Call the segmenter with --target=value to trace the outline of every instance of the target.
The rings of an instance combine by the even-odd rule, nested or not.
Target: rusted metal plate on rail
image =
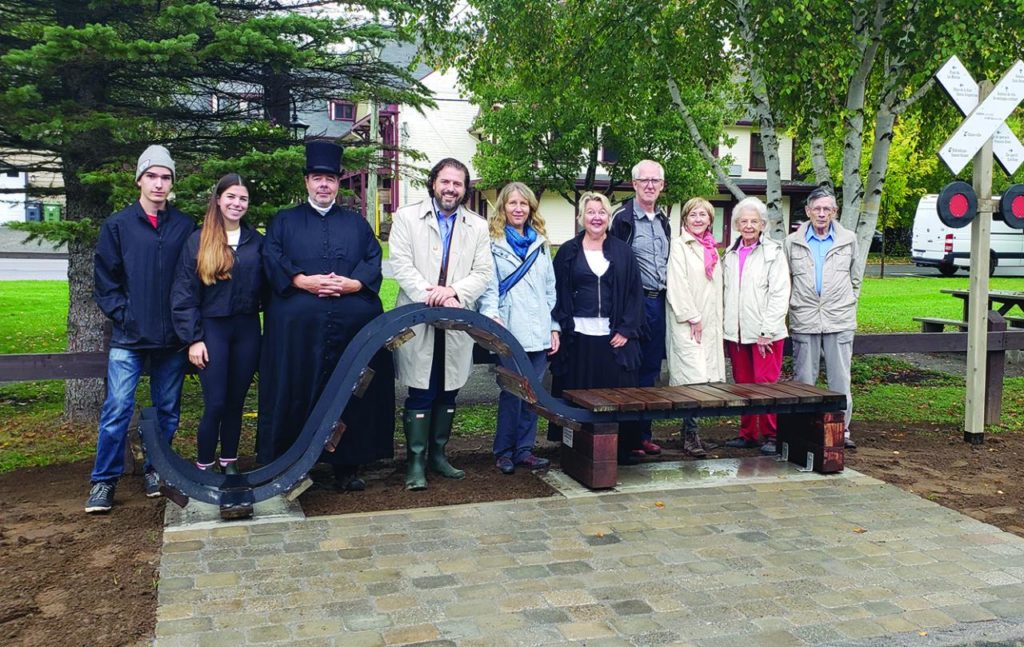
[[[527,403],[534,403],[538,400],[530,384],[528,378],[510,369],[498,365],[495,369],[497,382],[502,389],[516,396]]]

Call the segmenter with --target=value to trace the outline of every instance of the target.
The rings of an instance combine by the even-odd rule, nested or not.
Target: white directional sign
[[[986,99],[973,110],[959,128],[940,149],[939,154],[955,175],[959,174],[981,148],[995,133],[1024,98],[1024,61],[1018,60],[996,85]]]
[[[978,85],[958,58],[954,55],[936,74],[936,78],[953,100],[962,113],[966,116],[977,106],[979,92]],[[1013,175],[1024,161],[1024,146],[1004,122],[998,127],[993,135],[993,154],[1008,175]]]

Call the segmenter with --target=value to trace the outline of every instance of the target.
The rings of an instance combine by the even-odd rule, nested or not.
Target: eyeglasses
[[[665,181],[661,178],[637,178],[633,180],[633,181],[642,185],[653,186],[657,186],[663,183]]]
[[[834,207],[826,206],[818,206],[814,207],[808,207],[808,211],[812,213],[819,213],[828,214],[836,212],[838,210]]]

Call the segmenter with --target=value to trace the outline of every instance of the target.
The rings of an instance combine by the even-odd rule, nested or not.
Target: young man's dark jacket
[[[202,320],[207,318],[259,313],[263,301],[266,283],[263,272],[263,236],[247,224],[242,223],[241,230],[230,279],[219,280],[212,285],[203,285],[195,268],[202,231],[196,231],[190,236],[181,253],[171,293],[172,317],[177,337],[187,345],[204,339]]]
[[[609,230],[609,234],[623,241],[632,246],[635,230],[634,224],[635,198],[623,202],[619,208],[615,210]],[[663,227],[667,242],[671,241],[670,226],[669,220],[659,208],[654,219]]]
[[[136,202],[126,208],[111,215],[102,225],[95,253],[95,300],[101,311],[113,321],[111,347],[137,350],[179,347],[181,343],[175,333],[171,317],[170,292],[180,252],[196,225],[191,218],[169,205],[158,213],[158,226],[153,227],[140,203]]]

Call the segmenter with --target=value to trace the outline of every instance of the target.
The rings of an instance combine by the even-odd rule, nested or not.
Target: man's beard
[[[446,211],[452,211],[456,209],[461,201],[461,197],[457,196],[443,195],[444,194],[438,196],[439,207]]]

